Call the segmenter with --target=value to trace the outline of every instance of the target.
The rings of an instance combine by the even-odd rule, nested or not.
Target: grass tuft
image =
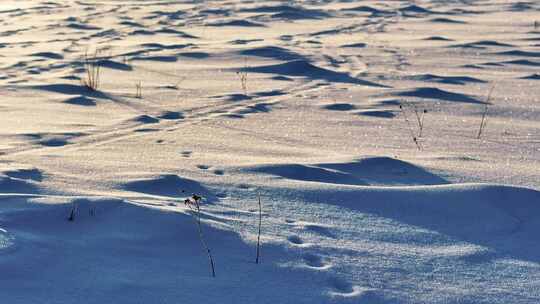
[[[99,60],[100,50],[96,50],[92,55],[87,51],[85,52],[83,60],[84,62],[84,67],[86,71],[85,78],[81,79],[81,84],[87,88],[92,91],[98,91],[100,84],[100,64]]]

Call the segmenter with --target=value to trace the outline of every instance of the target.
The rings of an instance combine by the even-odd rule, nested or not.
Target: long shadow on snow
[[[321,10],[316,10],[304,8],[300,6],[277,5],[275,6],[261,6],[253,8],[247,8],[239,10],[240,12],[259,13],[271,13],[271,18],[291,20],[314,19],[318,19],[327,18],[331,15]]]
[[[387,86],[364,80],[354,78],[345,73],[342,73],[333,71],[315,66],[305,60],[294,60],[284,63],[264,66],[252,67],[246,67],[233,70],[254,73],[264,73],[291,76],[296,76],[305,77],[309,79],[315,80],[317,79],[332,82],[355,84],[377,87],[387,87]]]
[[[218,229],[203,222],[204,236],[216,260],[216,279],[211,278],[207,257],[201,246],[196,224],[192,215],[149,208],[110,198],[75,198],[64,203],[40,204],[24,200],[0,201],[1,226],[13,237],[14,248],[7,259],[0,259],[0,269],[7,280],[0,279],[3,288],[10,291],[2,298],[8,303],[38,303],[44,294],[56,303],[69,303],[76,297],[78,303],[133,303],[133,297],[121,290],[131,289],[152,290],[138,295],[138,301],[149,303],[155,302],[155,294],[159,294],[162,303],[174,303],[180,298],[187,298],[194,302],[207,302],[219,298],[228,303],[233,303],[246,287],[254,284],[245,273],[259,269],[265,283],[272,281],[272,289],[254,285],[259,292],[246,294],[242,297],[247,301],[256,303],[262,296],[271,298],[273,302],[284,303],[290,300],[290,281],[302,282],[310,272],[303,270],[282,270],[274,264],[283,260],[288,256],[282,245],[264,244],[263,264],[254,265],[254,248],[241,239],[238,233]],[[95,294],[90,298],[66,290],[78,291],[80,286],[91,286]],[[321,296],[308,290],[301,295],[311,303],[319,302]],[[209,289],[201,294],[200,287],[216,281],[222,287]],[[73,222],[67,221],[73,204],[78,205],[78,212]],[[47,282],[56,282],[64,288],[51,288]],[[286,274],[289,280],[273,280]],[[224,295],[223,290],[230,291]]]
[[[453,185],[424,186],[410,187],[365,187],[343,186],[339,188],[323,187],[308,190],[300,189],[297,193],[307,201],[341,206],[347,209],[391,219],[395,221],[431,230],[455,238],[457,242],[463,241],[487,247],[488,250],[478,256],[467,257],[469,263],[480,263],[499,258],[513,258],[540,263],[540,243],[537,232],[540,228],[540,192],[532,189],[498,185],[470,184]],[[407,239],[400,238],[407,244]]]
[[[460,93],[456,93],[435,88],[431,87],[420,87],[422,88],[417,88],[406,91],[398,92],[395,96],[413,97],[439,100],[456,102],[467,103],[485,103],[470,96]]]
[[[0,173],[0,193],[16,193],[27,194],[32,193],[30,194],[38,193],[39,189],[33,181],[29,180],[29,178],[25,178],[15,172],[11,173],[7,172],[6,175]]]
[[[288,49],[274,46],[266,46],[264,47],[260,47],[242,50],[238,54],[245,56],[255,56],[259,57],[276,59],[285,61],[290,60],[298,60],[300,59],[305,60],[304,56]]]
[[[419,74],[415,75],[411,75],[403,77],[403,79],[418,81],[429,82],[434,82],[446,84],[463,85],[470,83],[486,83],[486,81],[477,78],[465,76],[447,76],[428,74]]]
[[[117,100],[112,96],[103,92],[97,91],[93,91],[81,85],[67,84],[49,84],[47,85],[37,85],[29,86],[29,88],[36,90],[40,90],[50,92],[58,93],[66,95],[78,95],[88,97],[100,98],[104,99]]]
[[[370,13],[372,17],[377,17],[387,15],[392,15],[395,13],[391,11],[387,11],[368,6],[363,5],[361,6],[341,9],[341,11],[350,12],[366,13]]]
[[[295,164],[286,164],[259,166],[247,169],[248,172],[255,172],[269,174],[293,180],[319,182],[323,183],[347,185],[433,185],[448,184],[448,181],[422,168],[401,160],[385,157],[371,157],[356,160],[348,163],[326,163],[309,165]]]

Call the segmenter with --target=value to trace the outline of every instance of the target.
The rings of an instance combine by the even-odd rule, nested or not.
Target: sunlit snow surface
[[[540,3],[517,1],[164,1],[27,1],[1,2],[0,15],[0,303],[442,303],[540,303],[540,92],[538,67],[540,63]],[[183,200],[194,194],[202,196],[200,232],[196,214]],[[93,91],[84,86],[93,63],[100,67],[99,87]],[[261,264],[255,264],[259,215],[261,219]],[[210,247],[217,276],[212,278],[205,243]]]

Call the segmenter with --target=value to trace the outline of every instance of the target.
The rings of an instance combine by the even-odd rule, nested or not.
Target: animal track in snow
[[[369,289],[364,289],[358,286],[353,285],[349,282],[345,280],[338,278],[333,278],[329,280],[330,290],[328,294],[333,297],[355,297],[362,296],[365,300],[376,303],[380,303],[380,297],[373,293],[373,290]]]
[[[304,228],[305,229],[316,233],[324,236],[332,238],[336,238],[336,237],[333,232],[330,231],[329,227],[322,226],[322,225],[313,224],[311,225],[305,225]]]
[[[216,175],[224,175],[224,171],[220,169],[215,169],[217,170],[213,170],[213,173]]]
[[[287,238],[287,239],[290,243],[298,245],[300,245],[304,244],[303,240],[298,236],[296,235],[292,235]]]
[[[321,270],[327,269],[331,267],[332,265],[328,263],[325,262],[320,256],[313,254],[305,254],[303,257],[304,261],[308,267]]]
[[[218,193],[217,192],[216,197],[221,198],[227,198],[228,196],[228,194],[226,193]]]
[[[319,234],[323,236],[324,236],[332,238],[336,238],[335,234],[331,231],[331,227],[329,226],[324,225],[310,222],[298,221],[290,221],[286,222],[288,223],[299,228]]]

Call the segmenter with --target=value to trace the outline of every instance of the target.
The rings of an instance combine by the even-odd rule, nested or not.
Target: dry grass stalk
[[[248,89],[247,85],[248,77],[247,71],[248,65],[247,66],[247,61],[246,59],[244,66],[244,70],[242,71],[238,71],[237,74],[240,80],[242,89],[244,93],[244,95],[248,96]]]
[[[414,105],[413,107],[418,126],[418,136],[419,138],[422,137],[424,124],[424,118],[427,113],[427,110],[425,109],[421,111]]]
[[[404,108],[402,104],[400,104],[399,107],[400,111],[402,115],[403,116],[412,139],[416,146],[419,151],[423,149],[413,128]],[[420,117],[418,113],[416,114],[418,122],[421,127],[420,130],[420,134],[421,134],[423,126],[423,114],[421,118]],[[403,103],[407,104],[406,102]]]
[[[77,204],[74,202],[73,201],[71,211],[69,217],[68,216],[68,221],[74,221],[75,219],[75,218],[78,208]]]
[[[241,84],[242,89],[244,93],[244,95],[247,95],[247,72],[237,72],[237,74],[239,77]]]
[[[260,237],[261,233],[262,217],[262,207],[260,193],[259,191],[258,196],[259,215],[259,217],[258,234],[257,241],[256,260],[256,264],[259,264],[260,256]]]
[[[83,60],[84,60],[84,67],[86,71],[86,75],[84,79],[81,80],[81,84],[87,88],[92,91],[98,91],[100,84],[100,66],[99,57],[100,51],[96,50],[93,54],[89,54],[86,50]]]
[[[136,93],[135,97],[141,99],[142,97],[142,83],[143,82],[139,81],[135,84],[136,88]]]
[[[487,124],[488,118],[489,104],[495,85],[493,85],[490,89],[490,90],[487,96],[484,106],[484,110],[482,116],[482,117],[477,135],[477,139],[480,139]]]
[[[201,215],[200,206],[202,199],[200,195],[193,194],[192,196],[184,200],[185,205],[189,207],[195,213],[196,217],[196,221],[200,240],[203,247],[207,253],[209,260],[211,268],[212,277],[216,277],[215,270],[215,266],[214,262],[213,257],[210,250],[205,241],[204,236],[202,231],[201,220]]]

